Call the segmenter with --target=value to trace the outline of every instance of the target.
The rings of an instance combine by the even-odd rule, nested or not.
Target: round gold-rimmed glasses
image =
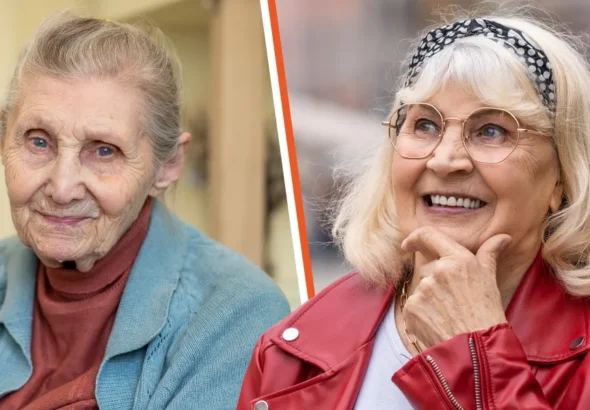
[[[444,118],[438,109],[429,103],[411,103],[403,104],[393,111],[388,121],[383,121],[382,125],[387,126],[389,131],[389,140],[398,154],[404,158],[411,159],[421,159],[429,157],[440,143],[444,134],[447,121],[451,120],[460,121],[462,129],[462,142],[467,152],[474,161],[484,163],[495,164],[503,161],[517,148],[521,133],[526,132],[550,136],[548,133],[532,129],[522,128],[516,117],[507,110],[489,107],[483,107],[475,110],[464,119],[452,117]]]

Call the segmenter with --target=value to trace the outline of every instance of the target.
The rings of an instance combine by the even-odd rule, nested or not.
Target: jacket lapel
[[[320,404],[326,408],[352,408],[362,382],[370,357],[375,333],[388,310],[395,289],[380,289],[368,287],[358,274],[350,274],[332,284],[319,295],[308,302],[274,329],[271,340],[277,347],[320,370],[318,375],[302,383],[275,392],[260,398],[268,403],[269,408],[291,409],[312,408]],[[288,329],[298,329],[298,336],[293,340],[286,340],[283,336],[283,332]],[[338,392],[338,394],[326,395],[326,391]]]
[[[383,290],[367,287],[358,274],[351,274],[333,284],[321,295],[317,299],[313,299],[303,306],[296,315],[283,322],[281,327],[285,330],[289,328],[299,329],[298,337],[292,341],[285,340],[280,333],[271,340],[282,349],[326,371],[337,368],[345,361],[358,349],[373,339],[375,333],[388,309],[393,295],[394,289]],[[313,309],[313,313],[307,313]]]
[[[335,368],[324,372],[303,382],[258,398],[257,402],[261,400],[267,403],[269,409],[293,410],[310,409],[352,409],[356,400],[372,351],[372,340],[358,349],[344,362]]]

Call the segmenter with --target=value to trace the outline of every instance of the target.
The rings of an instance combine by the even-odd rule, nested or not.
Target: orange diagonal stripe
[[[278,19],[275,0],[268,0],[270,18],[278,77],[281,100],[290,164],[299,231],[301,249],[303,260],[308,298],[312,298],[315,294],[310,254],[304,215],[304,208],[299,176],[296,152],[288,94],[288,90],[281,44]]]

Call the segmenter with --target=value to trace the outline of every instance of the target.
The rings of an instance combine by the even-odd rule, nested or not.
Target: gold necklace
[[[407,286],[410,280],[411,279],[407,279],[403,281],[402,290],[400,300],[400,310],[402,315],[403,327],[403,331],[406,338],[416,349],[419,353],[423,352],[419,345],[416,337],[412,334],[407,332],[407,328],[405,319],[403,316],[403,310],[408,298],[407,291]]]

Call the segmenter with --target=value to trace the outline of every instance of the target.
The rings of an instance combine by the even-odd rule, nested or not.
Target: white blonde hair
[[[18,104],[19,92],[28,75],[44,74],[68,81],[83,80],[93,78],[118,80],[131,89],[138,91],[141,98],[140,125],[144,134],[150,138],[156,166],[169,162],[176,155],[181,121],[180,105],[182,84],[180,63],[170,42],[160,30],[149,24],[129,24],[96,18],[81,18],[71,11],[63,11],[54,14],[45,19],[30,42],[21,53],[8,90],[4,111],[0,117],[0,142],[6,136],[8,120]]]
[[[426,101],[450,82],[455,80],[483,103],[508,109],[526,124],[535,124],[536,129],[551,132],[557,153],[560,178],[564,189],[562,206],[559,211],[547,217],[544,226],[543,255],[569,294],[590,297],[590,72],[584,58],[580,40],[573,36],[562,33],[530,17],[506,17],[493,16],[485,18],[522,31],[540,45],[552,65],[556,92],[556,110],[554,115],[543,104],[528,76],[526,67],[511,51],[491,40],[481,37],[465,37],[448,46],[425,62],[422,71],[412,87],[403,88],[403,77],[394,100],[393,110],[403,101]],[[343,199],[339,202],[332,231],[335,242],[340,246],[347,260],[372,284],[384,286],[398,283],[405,268],[411,265],[410,256],[400,249],[402,238],[397,225],[391,168],[394,150],[386,137],[366,168],[345,187]],[[470,15],[464,18],[483,17]]]

